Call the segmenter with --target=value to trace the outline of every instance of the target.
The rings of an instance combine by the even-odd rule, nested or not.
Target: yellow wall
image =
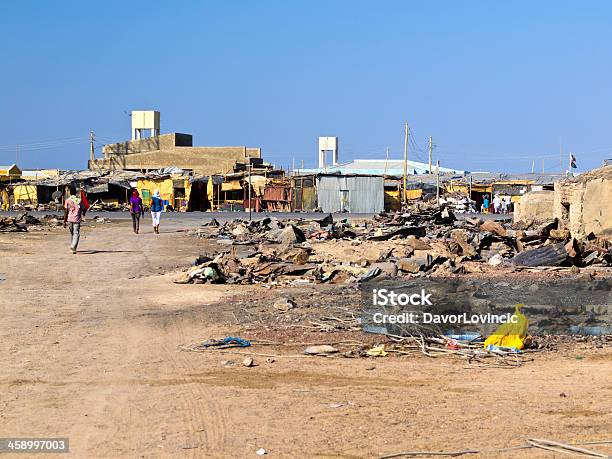
[[[406,199],[408,200],[421,198],[423,194],[423,190],[421,189],[410,189],[406,190]]]
[[[13,190],[14,202],[19,203],[37,204],[37,189],[35,185],[27,185],[18,185],[14,186]]]
[[[446,191],[451,192],[458,192],[462,193],[466,195],[469,193],[469,185],[460,183],[450,183],[446,185]],[[492,193],[492,185],[474,184],[472,186],[472,192],[485,193]]]
[[[137,183],[137,188],[142,197],[144,195],[143,190],[148,190],[148,196],[150,197],[156,189],[160,191],[161,196],[163,200],[166,200],[174,206],[174,188],[173,186],[174,180],[179,180],[179,178],[167,178],[165,179],[139,179]],[[191,190],[191,183],[189,182],[189,178],[184,178],[185,199],[188,203]],[[144,202],[145,206],[149,206],[150,202]]]
[[[401,209],[400,191],[396,189],[384,189],[384,206],[385,210],[390,210],[392,211]]]

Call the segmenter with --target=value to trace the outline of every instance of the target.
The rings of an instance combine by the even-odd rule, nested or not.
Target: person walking
[[[77,254],[77,249],[80,237],[80,228],[82,217],[85,213],[86,209],[81,200],[81,199],[76,196],[76,193],[69,195],[69,198],[65,201],[64,210],[64,229],[69,225],[69,229],[71,236],[71,243],[70,248],[73,254]]]
[[[151,198],[150,204],[150,208],[153,228],[155,233],[159,234],[160,217],[163,210],[163,202],[159,190],[155,190]]]
[[[142,200],[139,196],[138,190],[133,190],[132,195],[130,199],[130,212],[132,219],[133,226],[133,230],[135,234],[139,234],[140,219],[144,211]]]

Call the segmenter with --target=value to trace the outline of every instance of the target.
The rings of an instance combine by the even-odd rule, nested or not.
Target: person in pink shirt
[[[73,193],[66,199],[64,207],[64,229],[69,225],[69,228],[71,236],[71,243],[70,247],[73,254],[76,254],[80,236],[80,228],[82,217],[85,213],[86,210],[80,199]]]

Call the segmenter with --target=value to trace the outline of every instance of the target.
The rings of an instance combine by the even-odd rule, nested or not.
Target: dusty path
[[[239,291],[240,287],[171,284],[167,271],[190,263],[203,243],[180,233],[131,235],[126,222],[85,229],[79,255],[69,253],[67,235],[62,232],[0,235],[0,271],[8,279],[0,282],[0,436],[68,436],[74,457],[256,457],[255,450],[265,447],[270,457],[371,457],[406,450],[445,450],[512,446],[530,437],[572,441],[612,438],[612,352],[608,349],[579,355],[580,351],[537,357],[533,363],[514,370],[492,369],[466,370],[461,362],[445,359],[405,358],[368,360],[362,359],[282,358],[268,364],[263,357],[253,369],[240,366],[241,356],[215,353],[200,354],[177,351],[180,344],[231,333],[249,334],[216,304]],[[479,457],[554,457],[542,450],[499,455],[487,454]],[[221,360],[234,360],[236,365],[223,366]],[[255,287],[241,288],[258,295]]]

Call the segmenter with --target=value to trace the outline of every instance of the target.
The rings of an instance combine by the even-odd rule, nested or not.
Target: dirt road
[[[84,229],[79,254],[71,255],[65,231],[0,234],[0,271],[7,279],[0,284],[0,436],[70,437],[71,456],[80,457],[256,457],[256,450],[264,448],[270,457],[374,457],[401,451],[507,447],[524,443],[525,438],[545,438],[563,441],[599,440],[612,437],[612,351],[608,349],[537,355],[535,361],[516,369],[468,369],[457,360],[417,358],[339,359],[288,357],[269,362],[263,357],[256,357],[257,366],[248,369],[240,364],[243,357],[235,354],[179,352],[179,344],[234,334],[248,338],[249,329],[236,321],[230,297],[274,294],[259,287],[172,284],[168,272],[191,263],[204,243],[181,232],[131,234],[126,221]],[[555,457],[543,450],[528,450],[508,453],[488,453],[466,457]],[[611,455],[612,448],[596,447]]]

